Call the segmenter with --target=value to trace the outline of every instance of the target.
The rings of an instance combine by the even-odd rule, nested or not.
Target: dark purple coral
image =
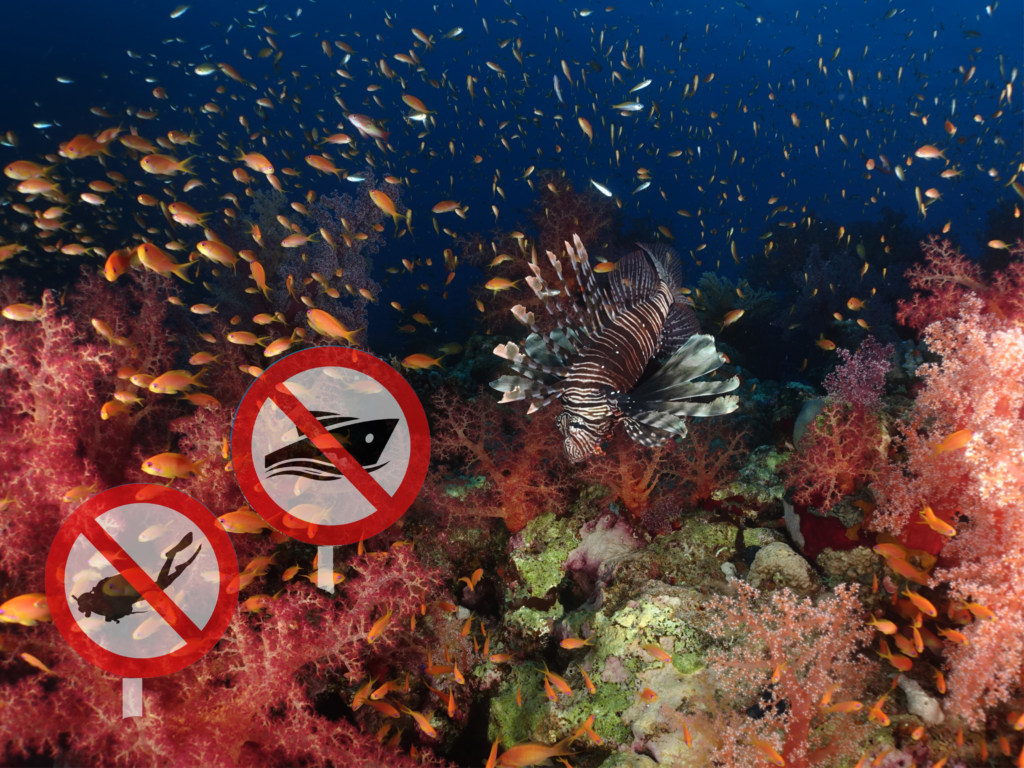
[[[611,581],[619,564],[641,547],[641,542],[634,532],[633,526],[624,518],[608,511],[583,526],[580,531],[581,541],[578,547],[568,554],[564,566],[566,571],[571,572],[582,590],[589,595],[589,601],[599,606],[603,598],[602,589]]]
[[[368,168],[354,195],[333,193],[322,197],[308,206],[308,231],[313,232],[326,231],[334,242],[334,248],[318,233],[315,241],[301,248],[289,249],[277,267],[272,296],[274,306],[297,323],[308,307],[294,301],[286,286],[287,277],[292,276],[295,293],[312,301],[314,307],[332,313],[347,329],[366,329],[368,322],[366,309],[370,301],[360,294],[360,290],[366,290],[376,302],[381,286],[371,277],[372,263],[368,258],[378,252],[386,242],[383,232],[375,230],[375,225],[383,227],[390,226],[386,215],[371,201],[370,194],[373,190],[383,191],[395,204],[396,210],[403,212],[401,187],[378,181]],[[328,287],[337,290],[340,298],[333,298],[327,293]],[[316,336],[312,333],[307,339],[316,342]]]

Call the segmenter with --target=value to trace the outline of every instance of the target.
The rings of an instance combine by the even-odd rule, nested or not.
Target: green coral
[[[531,597],[542,597],[559,584],[564,575],[562,566],[570,552],[578,546],[575,530],[580,526],[572,527],[571,518],[560,520],[552,513],[547,513],[531,521],[521,533],[524,543],[510,555]]]
[[[743,508],[746,515],[756,515],[758,510],[752,507],[763,508],[781,500],[785,492],[785,484],[777,473],[777,468],[787,458],[787,454],[777,452],[770,446],[760,446],[751,452],[746,465],[740,471],[736,479],[713,492],[712,498],[719,501],[732,497],[741,497],[751,509]]]
[[[444,490],[445,495],[451,498],[463,501],[471,494],[477,491],[485,489],[489,484],[488,478],[482,475],[470,477],[461,482],[448,484]]]
[[[504,679],[500,693],[490,701],[490,721],[488,737],[491,741],[500,734],[505,749],[520,742],[533,740],[533,734],[539,728],[547,713],[548,702],[542,686],[540,673],[530,665],[525,665],[512,668]],[[517,691],[521,697],[522,707],[517,704]]]
[[[556,600],[550,609],[543,611],[523,606],[505,615],[506,628],[510,631],[517,631],[523,635],[535,639],[550,633],[553,623],[561,618],[564,611],[560,603]]]

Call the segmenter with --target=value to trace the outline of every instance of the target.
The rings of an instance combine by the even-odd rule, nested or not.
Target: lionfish
[[[659,244],[638,244],[639,249],[623,257],[604,288],[599,287],[586,250],[578,235],[574,235],[574,245],[564,244],[583,302],[569,295],[560,259],[548,250],[547,255],[563,290],[548,288],[537,265],[530,264],[533,275],[525,279],[557,326],[550,334],[537,327],[535,315],[519,304],[512,309],[513,316],[531,330],[522,349],[513,342],[498,345],[493,353],[507,360],[517,375],[503,375],[490,386],[504,394],[501,403],[533,398],[528,414],[561,398],[563,409],[556,419],[567,458],[576,463],[601,452],[600,444],[620,421],[631,439],[644,446],[660,446],[674,435],[687,436],[686,417],[709,417],[730,413],[738,408],[738,397],[726,394],[740,386],[736,377],[720,381],[696,381],[719,368],[726,360],[716,349],[713,337],[699,334],[699,324],[689,301],[680,290],[682,275],[680,258],[673,248]],[[657,355],[670,355],[660,368],[638,385],[648,366]],[[683,402],[691,398],[715,396],[711,402]]]

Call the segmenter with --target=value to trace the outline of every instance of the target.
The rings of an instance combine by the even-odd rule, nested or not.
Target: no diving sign
[[[120,486],[95,495],[76,510],[62,526],[48,554],[46,573],[46,593],[53,620],[64,638],[81,657],[103,670],[120,676],[138,683],[138,708],[132,714],[141,714],[141,679],[173,673],[197,661],[219,641],[233,616],[238,596],[229,593],[228,586],[238,573],[237,560],[231,542],[212,514],[201,503],[180,492],[164,486],[141,484]]]
[[[278,361],[255,381],[239,405],[232,430],[232,461],[241,488],[253,510],[278,531],[296,539],[323,547],[356,543],[382,532],[401,517],[417,496],[427,473],[430,449],[429,430],[423,408],[408,382],[390,365],[357,349],[330,346],[303,350]]]

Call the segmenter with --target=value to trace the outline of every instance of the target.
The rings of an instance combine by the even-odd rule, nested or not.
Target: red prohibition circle
[[[262,373],[245,394],[237,409],[232,428],[232,463],[240,488],[253,510],[277,531],[301,541],[319,546],[340,546],[365,540],[387,529],[405,513],[418,495],[426,476],[430,455],[430,434],[425,412],[415,392],[406,380],[389,364],[367,353],[349,347],[325,346],[298,351],[280,360]],[[366,375],[385,388],[400,406],[409,431],[410,455],[405,474],[395,494],[389,495],[282,384],[302,372],[322,367],[346,368]],[[271,399],[375,508],[374,512],[362,520],[338,525],[319,524],[311,534],[308,529],[289,527],[283,522],[287,513],[262,487],[253,459],[252,444],[257,418],[263,405]]]
[[[190,665],[206,654],[222,637],[234,614],[237,604],[237,594],[229,594],[228,586],[238,573],[237,558],[229,537],[211,512],[198,501],[179,491],[163,486],[147,484],[135,484],[116,487],[102,492],[86,501],[64,522],[49,551],[45,576],[45,586],[48,604],[55,625],[74,651],[91,664],[113,674],[131,678],[155,677],[173,673]],[[197,526],[212,548],[218,564],[219,578],[217,601],[211,616],[204,627],[196,627],[190,620],[96,521],[102,514],[133,503],[146,503],[168,508],[168,514],[179,514]],[[72,612],[65,590],[65,570],[72,548],[79,536],[83,536],[95,546],[164,619],[173,625],[176,632],[186,641],[186,645],[164,656],[149,658],[125,657],[103,648],[82,630]]]

